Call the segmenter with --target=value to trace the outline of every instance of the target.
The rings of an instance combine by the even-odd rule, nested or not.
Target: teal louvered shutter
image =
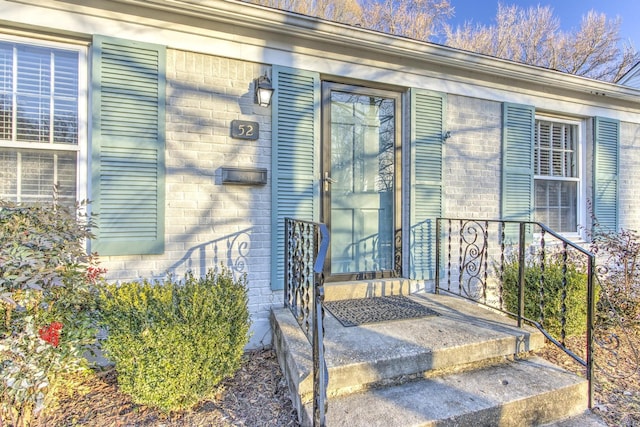
[[[284,285],[284,218],[289,217],[310,221],[317,221],[319,217],[319,174],[320,100],[320,74],[288,68],[275,66],[271,69],[275,91],[272,107],[272,239],[275,243],[272,247],[272,270],[271,289],[282,289]]]
[[[533,170],[535,119],[535,110],[533,106],[505,103],[503,107],[502,152],[502,173],[501,216],[503,220],[533,221],[533,199],[534,177]],[[507,235],[509,239],[515,239],[518,234],[517,227],[507,227]]]
[[[157,254],[164,252],[165,96],[165,84],[166,48],[161,46],[99,36],[94,36],[92,48],[92,98],[91,161],[92,214],[97,214],[97,228],[91,250],[103,255]]]
[[[619,146],[620,125],[618,120],[596,117],[594,121],[594,133],[593,178],[593,213],[599,225],[611,231],[617,231],[618,225]]]
[[[446,96],[442,94],[413,89],[411,93],[411,148],[412,166],[411,170],[410,237],[410,278],[423,280],[435,278],[436,218],[443,216],[443,157],[444,153],[443,136],[443,126],[446,115]]]

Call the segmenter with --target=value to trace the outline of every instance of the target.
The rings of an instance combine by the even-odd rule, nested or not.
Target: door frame
[[[369,95],[393,99],[395,103],[394,164],[393,224],[393,270],[368,271],[331,274],[331,247],[329,247],[324,267],[325,280],[329,282],[386,278],[402,276],[402,250],[403,246],[402,225],[403,212],[402,199],[402,127],[404,123],[403,116],[403,92],[375,87],[340,83],[322,80],[321,85],[321,140],[320,185],[320,221],[325,223],[331,234],[331,198],[331,185],[325,192],[325,171],[330,175],[331,157],[331,91],[347,92],[359,95]]]

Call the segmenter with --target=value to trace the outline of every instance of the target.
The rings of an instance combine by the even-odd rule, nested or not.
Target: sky
[[[556,17],[560,19],[561,29],[566,30],[577,29],[580,25],[582,17],[592,10],[605,14],[609,18],[620,17],[622,21],[619,34],[622,38],[630,40],[636,49],[640,51],[640,24],[638,20],[640,16],[640,0],[502,0],[502,4],[509,5],[515,4],[524,8],[534,7],[538,5],[545,6],[551,6]],[[498,0],[450,0],[450,4],[455,8],[455,16],[447,22],[454,27],[461,25],[466,21],[487,25],[494,24],[497,10]]]

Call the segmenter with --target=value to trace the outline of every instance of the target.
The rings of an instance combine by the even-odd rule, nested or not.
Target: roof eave
[[[383,52],[441,66],[506,78],[523,82],[554,86],[562,89],[600,96],[606,96],[640,103],[640,90],[616,84],[583,77],[461,50],[433,43],[415,40],[281,10],[264,7],[236,0],[114,0],[117,2],[176,13],[263,31],[267,33],[285,34],[292,37],[328,42],[375,52]]]

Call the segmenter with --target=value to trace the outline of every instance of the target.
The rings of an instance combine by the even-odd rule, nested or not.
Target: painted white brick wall
[[[452,137],[445,142],[445,215],[449,217],[499,218],[501,201],[500,195],[501,183],[501,136],[502,106],[499,102],[448,94],[448,111],[445,131],[451,131]],[[640,125],[621,121],[619,203],[620,227],[640,231],[640,174],[635,172],[640,170]],[[587,145],[586,168],[587,200],[592,200],[592,170],[593,160],[592,121],[587,119],[586,136]]]
[[[447,121],[444,131],[451,131],[451,137],[445,141],[444,180],[444,213],[446,217],[463,218],[495,219],[500,217],[501,159],[501,103],[463,96],[447,95]]]
[[[273,304],[282,304],[282,292],[271,292],[269,279],[271,242],[270,222],[271,195],[270,191],[271,173],[271,109],[257,106],[253,101],[253,79],[265,73],[270,67],[258,64],[169,49],[167,53],[166,186],[165,253],[157,256],[109,257],[102,258],[102,265],[109,270],[108,280],[135,280],[141,278],[164,278],[168,272],[180,276],[189,270],[201,276],[208,269],[223,264],[231,266],[236,274],[247,273],[249,304],[252,320],[252,336],[249,347],[258,347],[270,344],[269,309]],[[267,168],[269,185],[261,186],[221,185],[221,167],[254,167]],[[235,119],[257,121],[260,127],[259,139],[255,141],[230,138],[230,122]]]
[[[621,138],[620,145],[620,154],[619,201],[619,211],[620,226],[624,228],[633,230],[640,231],[640,125],[626,122],[621,122],[620,129]]]

